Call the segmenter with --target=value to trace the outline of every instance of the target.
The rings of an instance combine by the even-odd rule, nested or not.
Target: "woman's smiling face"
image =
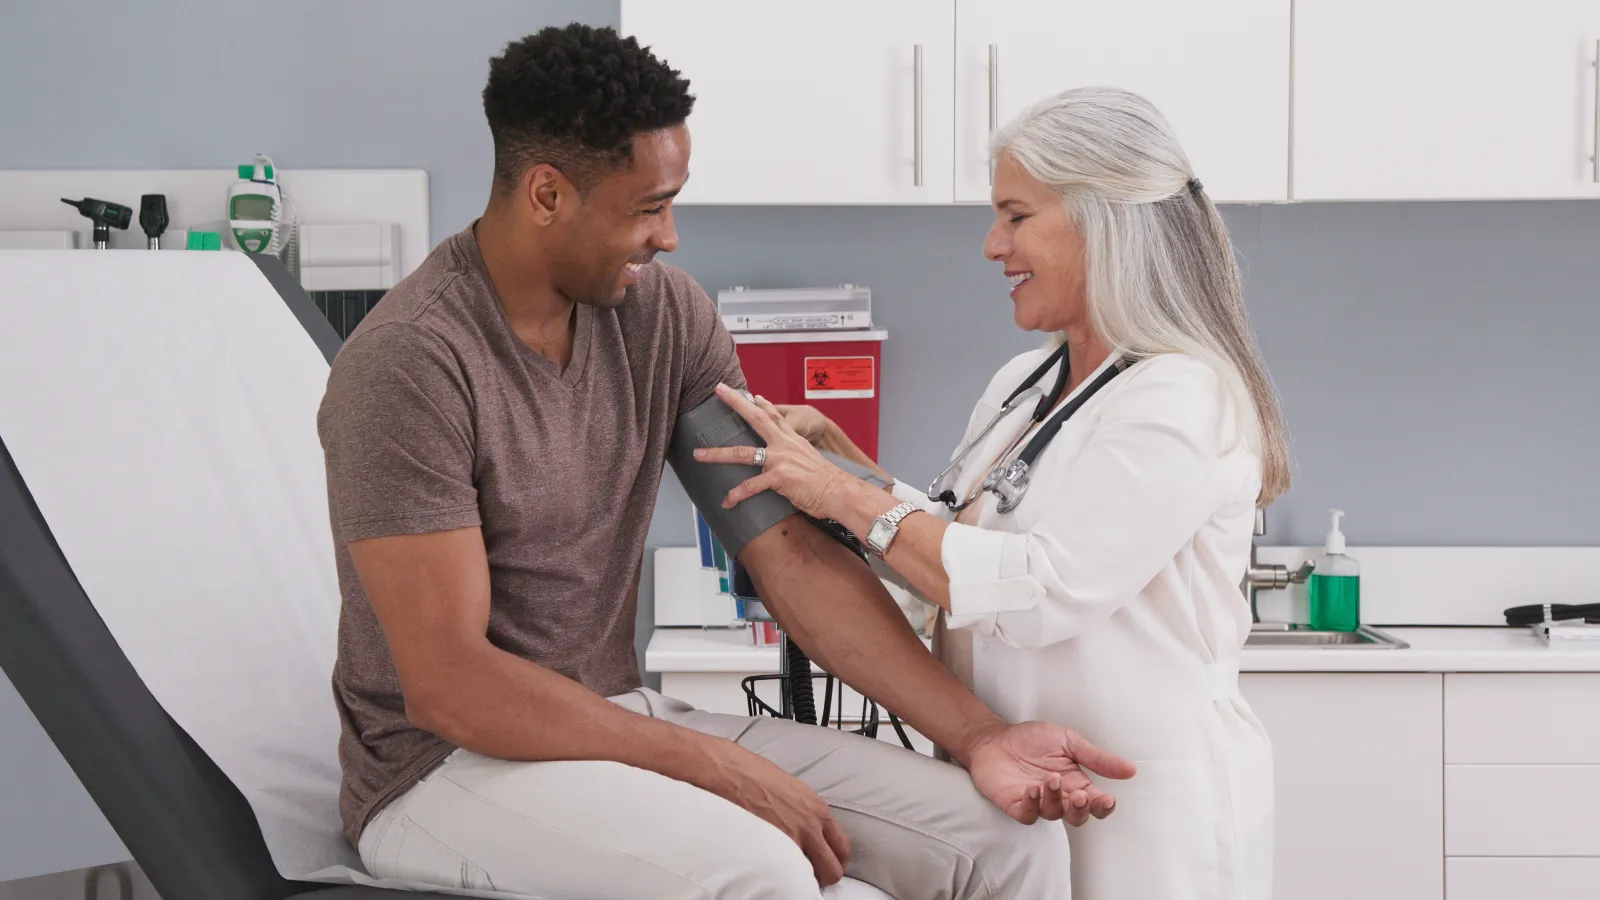
[[[1084,242],[1057,194],[1031,176],[1007,154],[997,158],[991,198],[996,217],[983,245],[986,258],[1002,263],[1010,281],[1015,323],[1026,331],[1058,332],[1087,323],[1087,306],[1085,297]]]

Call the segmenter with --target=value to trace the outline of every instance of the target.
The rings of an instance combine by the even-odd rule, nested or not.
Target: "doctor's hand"
[[[733,488],[724,500],[723,507],[729,508],[766,490],[774,490],[807,515],[819,518],[830,518],[826,507],[836,485],[854,481],[853,477],[828,461],[786,421],[778,409],[764,399],[752,401],[736,390],[719,384],[715,394],[750,424],[766,444],[762,472]],[[696,461],[754,465],[756,448],[747,445],[694,450]]]
[[[996,806],[1025,825],[1042,818],[1053,821],[1063,819],[1075,826],[1084,824],[1090,816],[1103,819],[1114,810],[1116,799],[1092,783],[1085,771],[1111,779],[1126,779],[1135,775],[1134,763],[1094,746],[1075,733],[1050,723],[1034,721],[1007,726],[980,742],[970,755],[969,772],[977,789]]]
[[[802,438],[820,450],[826,450],[826,439],[830,433],[832,421],[814,407],[807,405],[795,405],[775,404],[774,408],[784,422]]]

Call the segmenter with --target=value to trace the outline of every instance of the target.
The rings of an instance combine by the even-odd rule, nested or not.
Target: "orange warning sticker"
[[[805,357],[805,399],[844,399],[871,398],[875,395],[874,360],[871,356],[856,357]]]

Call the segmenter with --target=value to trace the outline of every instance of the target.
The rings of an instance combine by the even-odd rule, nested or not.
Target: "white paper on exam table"
[[[105,624],[156,699],[241,791],[255,813],[274,864],[285,878],[425,890],[479,897],[528,897],[370,878],[338,829],[338,724],[329,681],[335,657],[339,597],[315,418],[329,366],[280,298],[241,253],[160,254],[136,251],[0,251],[0,384],[26,387],[0,391],[0,433],[68,562]],[[863,884],[828,893],[840,899],[886,896]]]

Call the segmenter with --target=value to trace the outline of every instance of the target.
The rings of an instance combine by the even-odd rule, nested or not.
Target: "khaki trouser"
[[[360,840],[360,859],[374,877],[408,879],[447,887],[495,890],[567,900],[813,900],[821,896],[811,865],[795,843],[767,821],[715,795],[653,772],[610,762],[509,762],[458,750],[417,785],[390,803],[369,824]],[[847,876],[875,885],[900,900],[1019,898],[1023,900],[1069,900],[1069,848],[1062,823],[1042,821],[1027,827],[1011,819],[978,794],[965,770],[881,741],[792,721],[709,714],[646,689],[612,699],[633,711],[735,741],[802,779],[827,800],[851,844]]]

